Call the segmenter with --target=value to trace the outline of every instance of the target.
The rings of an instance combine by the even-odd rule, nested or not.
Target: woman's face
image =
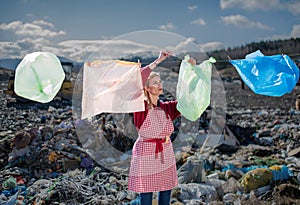
[[[146,89],[150,94],[155,95],[159,95],[163,93],[163,88],[161,80],[159,76],[155,76],[150,79],[149,80],[148,86],[146,86]]]

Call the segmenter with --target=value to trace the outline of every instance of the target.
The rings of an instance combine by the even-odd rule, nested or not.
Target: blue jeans
[[[158,192],[158,205],[170,205],[171,190],[166,190],[168,191],[162,191]],[[140,193],[141,199],[141,205],[152,205],[152,200],[153,192],[149,192],[147,193]]]

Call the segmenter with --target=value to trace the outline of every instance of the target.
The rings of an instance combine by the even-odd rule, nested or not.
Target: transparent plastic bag
[[[190,56],[186,56],[184,60],[181,63],[179,73],[179,77],[177,87],[176,96],[178,101],[177,105],[177,109],[180,111],[183,116],[189,120],[193,121],[197,120],[206,109],[210,103],[211,83],[212,65],[215,61],[215,59],[211,58],[208,60],[204,61],[199,65],[193,65],[188,62]]]
[[[145,110],[144,105],[144,95],[141,76],[140,67],[139,63],[116,60],[109,60],[105,61],[98,60],[84,63],[83,80],[82,107],[82,112],[81,119],[88,118],[104,112],[111,113],[127,113],[141,111]]]
[[[60,61],[57,56],[49,52],[35,52],[26,55],[19,64],[16,69],[14,88],[16,94],[27,99],[39,102],[44,103],[50,102],[56,95],[59,91],[64,80],[65,74],[61,65]]]

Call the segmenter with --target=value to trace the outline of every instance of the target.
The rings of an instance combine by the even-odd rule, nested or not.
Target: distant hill
[[[0,68],[11,70],[15,70],[18,64],[19,64],[21,60],[19,59],[3,59],[1,60],[0,61]]]
[[[259,42],[255,42],[245,45],[236,47],[212,51],[206,53],[210,57],[214,57],[218,62],[214,64],[218,70],[229,69],[234,67],[226,60],[233,59],[244,59],[247,54],[260,50],[265,55],[288,54],[296,63],[300,63],[300,38],[292,38],[285,40],[263,41]],[[162,63],[174,69],[172,70],[178,72],[179,65],[181,60],[185,56],[180,56],[174,57],[172,56]],[[145,65],[155,60],[157,56],[146,55],[142,55],[147,57],[142,58],[141,56],[130,56],[125,58],[121,60],[126,60],[136,62],[139,60]],[[196,56],[195,52],[192,56]]]
[[[232,65],[228,62],[226,62],[229,58],[234,59],[243,59],[246,55],[255,51],[260,50],[265,55],[286,54],[290,56],[295,62],[300,63],[300,38],[293,38],[284,40],[265,41],[255,42],[237,47],[211,51],[207,53],[209,57],[213,57],[217,59],[217,63],[215,63],[216,68],[219,70],[232,67]],[[155,60],[156,56],[154,58],[152,52],[147,54],[143,54],[144,58],[137,56],[128,56],[121,60],[129,60],[135,62],[139,60],[145,65]],[[2,59],[0,62],[0,68],[15,70],[21,59]],[[78,72],[83,66],[83,62],[76,62],[68,59],[64,57],[58,57],[63,62],[70,62],[74,64],[73,71]],[[180,64],[179,60],[183,58],[183,56],[178,57],[170,57],[169,61],[163,63],[175,64],[170,66],[175,69]]]
[[[19,63],[20,63],[22,59],[0,59],[0,68],[3,69],[12,70],[14,71],[17,67]],[[69,62],[73,63],[73,70],[74,72],[78,72],[82,67],[83,63],[70,60],[64,57],[58,57],[61,62]]]

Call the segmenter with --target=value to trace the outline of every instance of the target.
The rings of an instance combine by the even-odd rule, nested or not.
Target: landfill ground
[[[254,94],[247,86],[243,89],[239,80],[227,80],[223,82],[225,88],[227,109],[226,118],[226,125],[230,129],[223,133],[228,136],[233,136],[239,141],[239,145],[220,145],[206,149],[206,154],[200,153],[200,146],[195,145],[192,149],[182,154],[181,159],[178,163],[178,169],[189,161],[195,170],[202,169],[202,178],[191,171],[188,176],[180,175],[185,182],[173,190],[171,204],[224,204],[228,205],[235,204],[268,204],[272,205],[283,204],[300,204],[300,111],[296,109],[296,100],[300,93],[300,86],[296,86],[292,92],[281,97],[271,97]],[[31,102],[20,102],[4,93],[11,72],[4,70],[0,70],[0,151],[0,205],[29,204],[109,204],[138,204],[138,195],[127,190],[127,184],[128,176],[111,172],[95,162],[82,148],[74,127],[72,116],[72,102],[58,99],[46,104]],[[114,127],[102,125],[106,137],[112,141],[117,137]],[[206,156],[205,161],[200,167],[196,167],[194,158]],[[120,149],[128,149],[132,142],[115,144]],[[242,168],[250,168],[257,167],[248,172],[244,172]],[[289,174],[283,172],[283,167],[287,169]],[[101,122],[107,122],[105,116]],[[154,200],[153,204],[158,203]]]

